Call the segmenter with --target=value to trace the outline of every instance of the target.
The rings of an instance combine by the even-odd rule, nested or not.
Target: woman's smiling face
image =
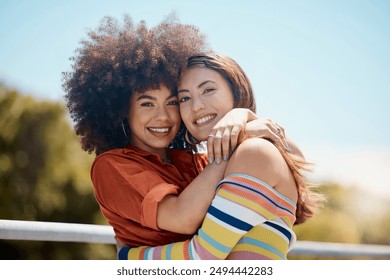
[[[181,122],[177,97],[167,88],[161,85],[160,89],[145,91],[147,92],[133,94],[130,101],[130,106],[128,119],[131,132],[131,144],[147,151],[159,154],[172,142],[178,131]]]
[[[228,112],[233,109],[233,95],[232,90],[227,81],[223,76],[216,71],[202,67],[194,67],[186,70],[179,82],[178,89],[178,95],[180,107],[180,114],[189,132],[197,139],[201,141],[206,140],[211,130],[218,121]]]

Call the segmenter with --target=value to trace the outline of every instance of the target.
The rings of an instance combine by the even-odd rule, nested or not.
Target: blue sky
[[[241,64],[251,80],[256,94],[259,114],[273,119],[284,126],[288,135],[300,145],[309,160],[315,162],[315,179],[334,180],[349,186],[359,186],[390,197],[390,82],[390,2],[385,0],[348,0],[290,1],[286,0],[194,1],[176,0],[172,1],[92,0],[74,1],[44,0],[0,0],[0,81],[40,98],[62,101],[64,93],[61,88],[61,72],[69,69],[69,58],[89,29],[95,28],[102,17],[108,15],[121,19],[126,12],[136,21],[143,19],[152,27],[174,10],[181,22],[196,25],[205,34],[214,50],[229,55]]]

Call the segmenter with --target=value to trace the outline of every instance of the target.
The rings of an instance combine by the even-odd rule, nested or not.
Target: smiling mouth
[[[169,127],[165,127],[163,128],[148,128],[149,131],[155,134],[165,134],[169,132],[170,130],[170,128]]]
[[[194,121],[196,122],[193,122],[197,125],[203,125],[208,123],[212,120],[218,115],[214,114],[211,114],[213,115],[208,115]]]

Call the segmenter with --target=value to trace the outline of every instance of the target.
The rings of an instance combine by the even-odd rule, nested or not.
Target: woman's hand
[[[275,144],[283,148],[287,152],[293,155],[302,159],[306,159],[298,146],[290,139],[286,137],[284,128],[278,124],[269,119],[261,118],[257,119],[247,123],[245,127],[246,136],[250,138],[256,137],[265,138],[271,139]],[[239,139],[239,143],[241,143],[243,139]]]
[[[250,138],[256,137],[259,138],[267,138],[271,140],[276,144],[282,147],[286,152],[291,152],[289,145],[289,143],[286,138],[284,127],[269,119],[263,118],[259,118],[247,123],[245,127],[246,136]]]
[[[269,119],[259,117],[250,110],[241,108],[235,108],[228,112],[214,127],[209,134],[207,145],[208,155],[210,164],[215,161],[218,165],[222,160],[227,161],[234,150],[242,141],[244,135],[249,135],[249,137],[255,137],[268,138],[281,145],[286,151],[290,151],[285,136],[284,128],[276,123]]]
[[[225,116],[221,118],[211,131],[210,131],[207,143],[208,156],[210,164],[214,162],[220,164],[221,160],[227,161],[230,155],[235,149],[238,144],[239,140],[239,136],[241,132],[245,129],[246,124],[250,121],[255,120],[257,117],[253,112],[247,109],[239,108],[235,108],[228,112]]]

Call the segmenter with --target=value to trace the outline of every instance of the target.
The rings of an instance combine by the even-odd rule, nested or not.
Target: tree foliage
[[[375,244],[390,245],[390,211],[390,203],[389,199],[378,197],[354,187],[348,187],[342,186],[336,183],[325,183],[318,189],[325,194],[327,198],[327,202],[321,210],[319,214],[312,219],[301,225],[295,226],[294,230],[297,234],[298,240],[306,240],[330,242],[353,243]]]
[[[21,94],[0,84],[0,219],[40,221],[101,224],[105,223],[94,197],[89,175],[89,169],[93,157],[82,151],[78,140],[73,132],[63,104],[59,102],[42,101]],[[2,259],[80,259],[113,258],[115,253],[113,246],[94,244],[94,251],[89,244],[83,244],[43,242],[8,241],[0,240],[0,254]],[[97,251],[96,246],[105,247]]]

